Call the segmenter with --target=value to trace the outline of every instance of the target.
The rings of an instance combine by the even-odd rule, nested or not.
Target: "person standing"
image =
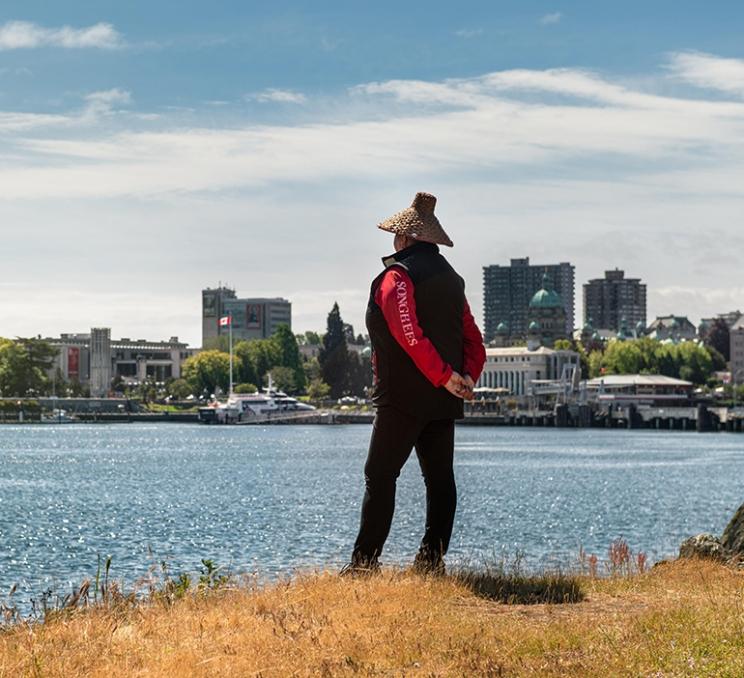
[[[456,487],[453,469],[454,421],[463,417],[463,399],[471,399],[486,358],[483,341],[464,294],[464,281],[441,254],[438,245],[454,246],[434,213],[436,197],[427,193],[417,193],[411,206],[379,224],[378,228],[393,233],[395,253],[383,259],[384,271],[373,280],[365,319],[373,350],[374,387],[372,400],[376,410],[372,436],[364,470],[365,484],[360,527],[345,574],[379,570],[379,558],[390,529],[394,511],[396,480],[414,447],[426,485],[426,521],[424,534],[413,565],[420,572],[443,573],[456,510]]]

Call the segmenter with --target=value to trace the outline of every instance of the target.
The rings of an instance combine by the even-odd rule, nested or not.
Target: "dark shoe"
[[[342,568],[339,574],[343,577],[366,577],[380,573],[380,564],[377,558],[368,558],[354,555],[349,563]]]
[[[446,572],[445,564],[441,555],[435,556],[426,551],[419,551],[415,557],[412,569],[417,574],[435,576],[445,576]]]

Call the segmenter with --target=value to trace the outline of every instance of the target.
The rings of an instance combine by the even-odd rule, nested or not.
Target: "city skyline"
[[[648,315],[684,314],[695,320],[744,306],[739,258],[744,238],[738,231],[744,200],[744,55],[740,40],[744,7],[726,2],[709,11],[691,2],[601,8],[581,2],[448,6],[443,3],[380,3],[360,16],[337,2],[319,9],[305,3],[280,3],[268,8],[225,2],[207,12],[192,2],[181,3],[177,12],[136,2],[125,9],[111,2],[60,4],[8,1],[0,11],[0,336],[52,335],[105,325],[126,336],[181,337],[191,345],[200,344],[200,288],[222,280],[254,297],[283,297],[292,301],[295,330],[323,330],[328,310],[338,300],[344,320],[361,331],[369,284],[392,244],[374,225],[425,189],[438,196],[437,214],[457,246],[445,253],[463,276],[476,319],[483,321],[481,267],[528,255],[536,261],[571,261],[578,284],[619,266],[648,284]],[[576,318],[582,317],[582,302],[577,294]]]

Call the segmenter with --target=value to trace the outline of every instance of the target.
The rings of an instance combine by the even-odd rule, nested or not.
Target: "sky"
[[[677,313],[693,320],[744,307],[744,40],[744,2],[431,2],[121,2],[73,0],[63,3],[5,0],[0,7],[0,336],[52,336],[107,325],[115,337],[166,339],[174,335],[199,346],[201,288],[227,282],[242,296],[282,296],[292,300],[294,331],[323,330],[330,306],[338,300],[343,318],[361,332],[369,285],[391,248],[391,237],[374,226],[409,204],[417,190],[438,195],[437,214],[456,246],[445,253],[464,278],[476,319],[482,320],[482,266],[528,255],[536,265],[568,261],[576,265],[577,318],[581,318],[581,284],[617,266],[648,284],[649,316]]]

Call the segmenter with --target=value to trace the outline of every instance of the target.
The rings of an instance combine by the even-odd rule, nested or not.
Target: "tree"
[[[184,362],[182,369],[183,377],[189,382],[196,393],[209,395],[216,393],[218,387],[225,393],[229,388],[229,354],[214,350],[208,350],[191,357]],[[234,355],[234,368],[237,373],[242,369],[240,357]]]
[[[296,337],[291,331],[288,325],[282,324],[277,329],[272,338],[277,347],[278,357],[277,367],[287,368],[292,374],[291,385],[288,390],[295,391],[302,391],[305,387],[305,374],[303,368]],[[277,382],[276,367],[272,371],[272,378]]]
[[[721,318],[716,318],[706,334],[704,340],[705,345],[714,349],[720,353],[726,361],[730,361],[730,331],[726,322]]]
[[[41,395],[49,392],[51,381],[47,375],[51,370],[57,353],[57,349],[44,340],[33,338],[28,339],[20,338],[14,341],[0,338],[0,394],[7,396],[23,397],[30,394]]]
[[[362,397],[366,396],[366,391],[372,384],[372,372],[371,357],[368,355],[360,354],[355,351],[349,351],[348,376],[348,393]]]
[[[274,367],[280,364],[280,352],[277,342],[271,339],[241,341],[237,344],[234,351],[241,361],[241,367],[239,373],[239,378],[241,382],[253,383],[259,385],[263,385],[266,374]]]
[[[331,388],[321,379],[313,379],[308,386],[307,392],[309,397],[315,400],[322,400],[328,397],[330,394]]]
[[[348,377],[349,355],[345,332],[345,326],[341,318],[338,303],[335,303],[327,319],[327,329],[319,355],[323,381],[330,387],[330,394],[335,400],[345,394],[348,386]]]
[[[297,391],[296,374],[292,368],[284,366],[275,366],[270,372],[273,384],[275,388],[281,391],[291,393]]]
[[[311,331],[306,331],[304,335],[304,339],[303,343],[307,345],[315,346],[319,346],[322,341],[320,336],[317,332]]]
[[[677,344],[665,343],[645,337],[637,340],[619,341],[611,341],[603,351],[593,351],[589,356],[589,373],[592,378],[606,374],[658,374],[691,381],[696,384],[705,384],[715,369],[714,355],[712,350],[693,342],[684,342]]]
[[[193,393],[192,385],[184,378],[177,379],[174,379],[168,383],[167,388],[168,394],[177,400],[183,400]]]
[[[714,348],[711,346],[707,346],[705,347],[711,358],[712,362],[712,367],[713,371],[725,371],[727,368],[727,362],[724,356]]]
[[[313,381],[322,379],[322,372],[318,357],[313,357],[303,361],[303,369],[305,373],[306,383],[309,384]]]
[[[241,383],[234,387],[234,392],[238,394],[247,394],[256,393],[258,389],[255,384],[249,383]]]

